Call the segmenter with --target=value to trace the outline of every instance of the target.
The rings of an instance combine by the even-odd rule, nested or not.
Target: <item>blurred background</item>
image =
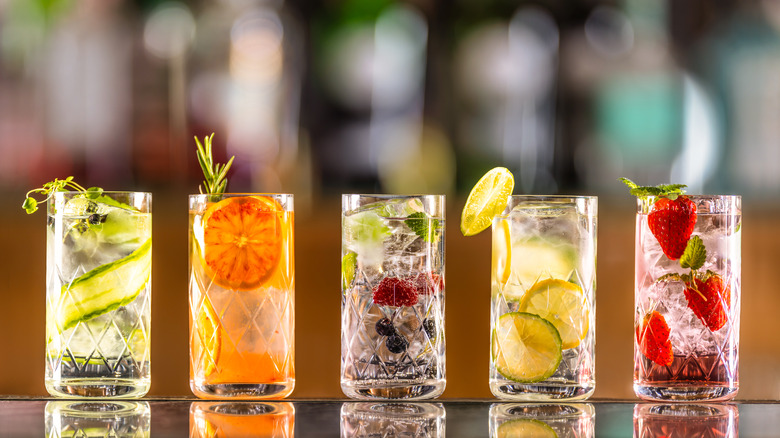
[[[690,193],[742,194],[744,204],[741,399],[777,399],[780,394],[780,339],[774,335],[780,298],[776,292],[775,262],[780,256],[780,63],[780,1],[511,0],[208,0],[183,2],[150,0],[0,0],[0,223],[0,289],[3,313],[0,324],[0,395],[44,395],[45,215],[26,216],[20,207],[26,191],[56,177],[74,176],[85,186],[154,192],[152,396],[189,396],[187,342],[187,194],[196,192],[201,179],[192,137],[215,133],[216,156],[220,162],[235,154],[229,191],[284,192],[295,194],[296,226],[297,397],[339,397],[339,273],[341,193],[441,193],[447,195],[447,398],[488,397],[490,232],[466,239],[458,231],[458,218],[469,189],[485,171],[500,164],[515,173],[515,193],[599,195],[596,398],[632,398],[634,201],[616,178],[625,175],[643,184],[688,183]]]

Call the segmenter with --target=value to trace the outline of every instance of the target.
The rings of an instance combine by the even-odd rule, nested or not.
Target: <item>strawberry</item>
[[[703,280],[695,277],[690,281],[686,282],[686,287],[684,294],[688,302],[688,306],[701,321],[706,326],[713,332],[722,328],[725,324],[728,318],[727,313],[730,307],[731,292],[729,287],[725,285],[721,276],[708,271]]]
[[[669,339],[670,330],[663,316],[657,310],[646,314],[643,319],[642,324],[636,328],[636,332],[637,340],[640,350],[645,357],[657,364],[663,366],[668,366],[672,364],[673,358],[673,352],[671,342]]]
[[[383,306],[414,306],[418,301],[418,289],[414,282],[409,279],[403,279],[396,277],[384,277],[381,281],[373,290],[373,300],[375,304]]]
[[[687,185],[679,184],[664,184],[656,186],[640,186],[625,178],[619,179],[630,188],[630,193],[642,199],[654,196],[656,200],[648,216],[648,223],[650,230],[658,242],[665,255],[672,260],[678,260],[684,252],[688,241],[691,236],[696,220],[696,206],[688,197],[684,196],[684,189]]]
[[[659,243],[665,255],[672,260],[677,260],[682,256],[693,231],[697,216],[695,204],[686,196],[677,196],[674,200],[662,197],[654,203],[652,210],[648,216],[648,224],[651,231]]]
[[[443,278],[440,275],[428,272],[429,273],[420,273],[412,279],[419,293],[427,295],[433,294],[444,289],[444,284]]]

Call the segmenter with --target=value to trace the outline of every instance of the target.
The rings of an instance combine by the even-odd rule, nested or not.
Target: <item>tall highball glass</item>
[[[348,397],[360,399],[428,399],[437,397],[443,392],[445,385],[444,286],[445,197],[441,195],[400,196],[384,195],[352,195],[342,196],[342,261],[341,388]]]
[[[293,196],[288,194],[233,194],[205,195],[189,196],[190,267],[189,294],[190,324],[190,387],[195,395],[202,398],[256,399],[285,397],[291,393],[295,383],[294,360],[294,293]]]
[[[493,219],[492,227],[493,242],[491,316],[490,389],[496,397],[523,401],[556,400],[581,400],[589,397],[596,387],[594,377],[597,198],[584,196],[544,196],[512,195],[504,212]]]
[[[47,235],[46,355],[45,386],[50,395],[61,397],[108,397],[137,398],[147,393],[150,385],[150,330],[152,235],[151,194],[134,192],[105,192],[101,194],[78,192],[55,192],[48,202]]]

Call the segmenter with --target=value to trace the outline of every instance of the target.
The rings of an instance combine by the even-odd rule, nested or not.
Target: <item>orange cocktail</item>
[[[207,402],[195,402],[190,409],[190,438],[251,437],[286,438],[294,436],[294,427],[295,411],[293,405],[287,402],[264,403],[250,402],[229,402],[225,403]]]
[[[220,195],[190,195],[190,386],[196,396],[204,398],[275,398],[288,396],[294,388],[294,315],[293,196],[289,195],[224,194]]]

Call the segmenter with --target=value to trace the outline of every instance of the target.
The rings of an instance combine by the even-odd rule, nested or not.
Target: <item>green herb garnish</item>
[[[58,179],[44,184],[43,187],[34,189],[27,192],[25,200],[22,207],[29,215],[38,210],[38,204],[48,201],[55,192],[62,191],[67,191],[71,188],[73,191],[82,192],[87,199],[95,199],[101,196],[103,189],[98,187],[85,188],[73,180],[74,176],[70,176],[62,180]],[[30,195],[39,194],[46,196],[43,200],[37,200]]]
[[[626,178],[620,178],[618,179],[629,187],[631,195],[637,196],[639,198],[646,198],[651,196],[656,197],[665,197],[674,200],[680,195],[684,194],[687,185],[683,184],[663,184],[655,186],[640,186]]]
[[[196,136],[195,138],[197,149],[197,158],[204,174],[204,180],[203,184],[206,194],[216,195],[225,193],[227,185],[226,175],[235,157],[231,157],[226,164],[216,164],[213,162],[212,149],[212,143],[214,132],[208,137],[204,137],[203,144]],[[203,187],[199,185],[199,193],[204,194]]]
[[[435,242],[438,237],[438,231],[440,227],[438,219],[430,219],[426,213],[422,212],[416,212],[409,215],[404,223],[426,242]]]

